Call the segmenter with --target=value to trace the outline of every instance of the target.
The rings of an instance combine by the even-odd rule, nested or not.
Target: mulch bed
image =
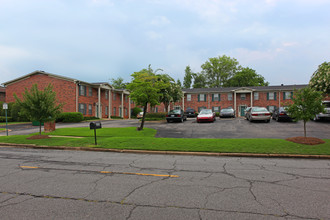
[[[321,139],[312,137],[291,137],[293,138],[288,138],[285,140],[290,141],[296,143],[308,145],[316,145],[325,143],[326,142]]]
[[[45,139],[52,138],[47,135],[35,135],[27,138],[28,139]]]

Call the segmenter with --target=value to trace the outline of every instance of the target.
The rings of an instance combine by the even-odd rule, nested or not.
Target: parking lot
[[[273,120],[269,123],[255,121],[257,122],[250,122],[242,118],[231,118],[219,119],[217,116],[217,120],[213,123],[196,123],[196,118],[189,118],[182,123],[178,122],[168,123],[165,121],[145,122],[145,127],[153,128],[157,130],[156,137],[183,138],[278,138],[282,139],[299,136],[303,136],[303,122],[277,122]],[[317,122],[311,121],[307,123],[307,136],[325,139],[330,139],[330,122]],[[102,127],[137,127],[140,125],[140,121],[136,119],[132,119],[128,120],[106,120],[102,121]],[[25,125],[11,125],[9,135],[31,134],[39,131],[39,126]],[[80,123],[57,123],[55,128],[72,127],[85,127],[89,130],[89,122],[82,122]],[[5,132],[0,132],[0,136],[6,135]]]
[[[299,136],[303,136],[303,122],[277,122],[273,120],[269,123],[258,121],[254,122],[250,122],[242,118],[232,118],[218,119],[213,123],[196,123],[196,118],[189,118],[184,123],[146,123],[146,127],[149,127],[157,129],[157,137],[187,138],[286,138]],[[317,122],[311,121],[307,123],[307,136],[315,137],[325,139],[330,138],[330,122]]]

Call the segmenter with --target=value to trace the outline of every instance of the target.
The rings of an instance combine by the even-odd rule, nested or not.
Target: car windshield
[[[221,112],[229,113],[227,112],[233,112],[233,109],[222,109]]]
[[[176,109],[174,110],[172,110],[168,113],[171,114],[180,114],[180,110]]]
[[[255,112],[265,112],[266,111],[267,113],[268,110],[266,108],[262,107],[255,107],[257,108],[253,108],[252,111]]]
[[[199,113],[202,114],[212,114],[212,111],[209,109],[204,109]]]
[[[324,102],[323,104],[325,108],[330,108],[330,102]]]

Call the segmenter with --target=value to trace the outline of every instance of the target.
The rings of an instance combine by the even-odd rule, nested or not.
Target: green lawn
[[[7,129],[4,128],[0,128],[0,131],[5,130]]]
[[[7,123],[8,125],[13,124],[32,124],[32,122],[9,122]],[[5,126],[6,124],[6,122],[2,122],[1,121],[0,126]]]
[[[156,130],[148,128],[138,132],[134,126],[129,128],[103,128],[97,130],[97,139],[98,145],[94,146],[94,131],[87,128],[66,128],[58,129],[51,133],[47,133],[48,135],[69,136],[78,136],[84,138],[58,137],[52,137],[51,139],[31,140],[25,139],[31,135],[0,137],[0,142],[15,143],[43,145],[54,146],[87,147],[93,147],[119,149],[150,150],[179,151],[204,152],[222,152],[245,153],[299,154],[324,155],[330,155],[330,139],[325,139],[325,144],[310,146],[293,143],[282,139],[205,139],[171,138],[155,138]]]

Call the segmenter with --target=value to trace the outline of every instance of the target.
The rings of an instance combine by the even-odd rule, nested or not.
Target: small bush
[[[99,118],[94,116],[89,117],[91,116],[87,116],[83,118],[85,119],[83,120],[99,120]]]
[[[153,119],[151,118],[156,119],[166,119],[166,113],[160,112],[162,113],[146,113],[146,118],[149,119]]]
[[[219,117],[219,112],[214,112],[216,113],[216,117]]]
[[[142,112],[142,109],[137,107],[134,107],[132,110],[131,116],[134,117],[136,117],[139,112]]]
[[[56,120],[56,122],[80,122],[84,120],[83,114],[79,112],[64,112],[66,113],[61,113]]]
[[[6,122],[6,117],[4,116],[0,116],[0,122]],[[7,117],[7,121],[10,122],[14,121],[13,120],[12,117]]]
[[[123,119],[123,117],[115,116],[111,116],[111,119]]]

